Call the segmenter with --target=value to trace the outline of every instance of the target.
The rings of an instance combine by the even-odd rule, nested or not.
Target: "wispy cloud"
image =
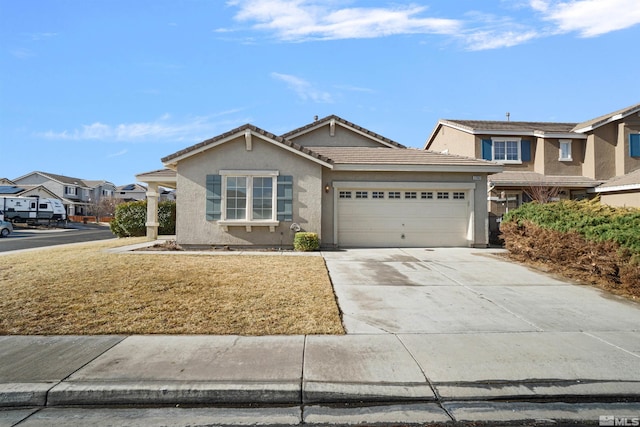
[[[168,113],[156,120],[148,122],[124,123],[112,125],[99,122],[81,126],[75,129],[58,131],[50,130],[36,134],[46,139],[57,140],[82,141],[93,140],[121,142],[156,142],[179,141],[195,141],[205,139],[217,133],[220,129],[250,121],[246,119],[223,118],[223,116],[231,116],[241,111],[240,108],[206,116],[199,116],[178,120],[173,119]]]
[[[390,1],[386,7],[343,7],[344,2],[312,0],[228,0],[227,5],[237,9],[234,19],[240,23],[248,23],[251,29],[269,33],[277,40],[291,42],[302,42],[312,40],[328,40],[374,38],[405,34],[439,35],[462,44],[465,49],[474,50],[494,49],[515,46],[539,38],[576,32],[583,37],[591,37],[626,28],[640,23],[640,1],[634,0],[528,0],[506,9],[519,12],[520,16],[492,16],[475,12],[452,18],[430,15],[427,7],[415,4],[399,5]],[[219,28],[216,32],[231,32],[239,29]],[[523,19],[522,14],[528,11],[538,12]]]
[[[640,2],[636,0],[610,0],[604,1],[598,0],[557,1],[545,0],[531,0],[530,4],[533,9],[541,13],[544,20],[550,21],[557,25],[557,31],[563,33],[576,32],[583,37],[592,37],[631,27],[640,23]]]
[[[278,39],[289,41],[348,39],[353,38],[374,38],[398,34],[452,34],[460,29],[461,23],[457,20],[422,16],[427,9],[423,6],[411,5],[395,5],[387,7],[363,8],[341,8],[335,7],[336,2],[309,0],[231,0],[227,4],[239,8],[235,18],[238,22],[252,22],[255,29],[272,31]]]
[[[112,158],[119,157],[125,155],[128,151],[126,148],[115,153],[113,153],[107,156],[107,158]]]
[[[308,81],[294,75],[272,72],[270,77],[285,82],[289,89],[293,90],[301,100],[310,100],[317,103],[333,103],[333,96],[328,92],[320,90]]]

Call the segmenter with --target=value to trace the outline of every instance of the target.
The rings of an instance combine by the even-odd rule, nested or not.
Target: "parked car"
[[[13,233],[13,227],[11,222],[5,221],[0,221],[0,237],[7,237],[12,231]]]

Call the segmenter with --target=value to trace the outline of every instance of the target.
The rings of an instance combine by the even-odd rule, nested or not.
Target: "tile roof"
[[[443,154],[438,152],[415,149],[411,148],[401,149],[379,147],[313,147],[313,150],[329,160],[332,164],[389,165],[427,165],[450,166],[476,166],[501,167],[495,163],[486,161],[457,155]]]
[[[640,189],[640,169],[631,172],[624,175],[615,177],[609,180],[605,183],[596,188],[595,192],[616,191],[622,191],[626,189],[630,190],[635,189]]]
[[[585,132],[593,129],[610,122],[616,120],[620,119],[640,111],[640,103],[627,107],[621,109],[578,124],[571,131],[578,132]]]
[[[382,141],[389,145],[399,148],[406,148],[405,146],[399,143],[374,132],[343,119],[336,115],[332,115],[316,120],[311,123],[286,133],[280,136],[286,139],[305,132],[312,129],[326,124],[333,120],[341,124],[374,138]]]
[[[88,187],[83,179],[77,178],[61,175],[44,172],[37,171],[33,173],[37,173],[63,183],[68,184],[78,185]]]
[[[326,162],[327,160],[321,156],[302,146],[286,139],[249,124],[244,125],[212,138],[186,148],[161,159],[162,163],[167,163],[172,160],[198,150],[222,140],[240,133],[244,131],[249,130],[258,134],[266,137],[283,145],[305,154]]]
[[[464,120],[460,120],[442,119],[439,123],[453,125],[476,133],[483,132],[491,133],[493,131],[512,131],[515,133],[527,132],[528,133],[536,132],[543,133],[570,133],[577,123],[534,122],[500,121]]]
[[[559,186],[566,187],[589,188],[598,186],[603,182],[582,176],[562,176],[544,175],[534,172],[505,171],[497,174],[490,175],[487,181],[496,186]]]

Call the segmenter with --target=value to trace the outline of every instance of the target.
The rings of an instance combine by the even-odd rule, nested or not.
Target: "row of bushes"
[[[504,216],[501,226],[502,237],[505,241],[505,246],[515,258],[525,261],[545,262],[551,269],[588,282],[602,284],[611,289],[615,289],[627,294],[640,296],[640,209],[612,207],[600,204],[598,199],[579,201],[565,201],[543,204],[533,202],[526,204]]]
[[[136,201],[119,204],[116,208],[114,218],[110,223],[110,229],[117,237],[133,237],[146,235],[146,223],[147,201]],[[162,235],[171,235],[175,234],[176,211],[176,201],[161,201],[158,206],[158,216],[159,228],[158,233]]]
[[[111,230],[117,237],[127,237],[144,236],[146,233],[146,223],[147,201],[135,201],[121,204],[116,207],[114,219],[110,223]],[[173,201],[164,201],[159,203],[158,210],[159,234],[164,235],[170,235],[175,234],[176,210],[176,203]],[[314,251],[319,249],[320,245],[319,238],[317,233],[305,232],[297,232],[294,238],[294,250],[299,251]]]

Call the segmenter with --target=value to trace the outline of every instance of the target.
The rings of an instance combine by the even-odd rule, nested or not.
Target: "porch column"
[[[157,183],[148,183],[148,191],[146,192],[147,200],[147,213],[146,232],[147,240],[157,240],[158,236],[158,230],[159,226],[158,217],[158,200],[159,196]]]

